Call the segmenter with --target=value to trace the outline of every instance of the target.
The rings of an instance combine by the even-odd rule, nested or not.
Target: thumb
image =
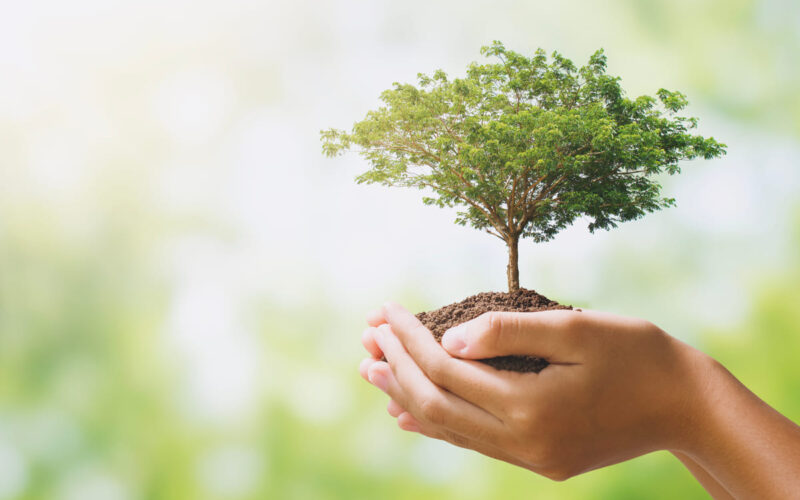
[[[579,324],[582,320],[581,312],[566,310],[552,310],[536,312],[487,312],[474,319],[451,328],[445,332],[442,338],[442,346],[453,356],[468,359],[480,359],[510,355],[530,355],[545,358],[552,362],[569,356],[576,344],[576,338],[581,330]]]

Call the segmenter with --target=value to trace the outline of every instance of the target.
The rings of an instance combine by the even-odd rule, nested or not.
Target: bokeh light
[[[768,402],[795,420],[800,419],[800,375],[791,354],[800,351],[800,188],[799,5],[789,0],[487,2],[331,0],[329,1],[18,2],[5,6],[0,27],[0,499],[501,498],[704,498],[704,492],[670,454],[658,453],[559,483],[423,437],[402,434],[385,411],[385,398],[357,377],[364,314],[390,297],[415,310],[437,307],[478,292],[505,288],[505,249],[490,237],[452,224],[454,213],[422,205],[418,193],[355,184],[352,179],[367,166],[356,154],[333,160],[321,156],[319,129],[349,126],[377,104],[380,90],[439,68],[456,75],[479,56],[479,48],[497,38],[516,51],[557,50],[579,63],[601,46],[630,94],[652,93],[661,86],[685,92],[701,131],[729,144],[726,158],[686,163],[680,176],[663,179],[679,206],[604,233],[589,234],[582,222],[544,245],[521,245],[521,284],[566,303],[648,318],[672,334],[716,356]]]

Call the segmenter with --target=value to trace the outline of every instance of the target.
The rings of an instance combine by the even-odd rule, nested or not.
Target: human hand
[[[389,303],[367,320],[371,325],[361,338],[372,357],[361,363],[362,375],[390,395],[389,412],[398,418],[399,427],[444,440],[523,467],[558,481],[586,471],[615,463],[658,449],[679,450],[690,447],[703,398],[703,367],[711,358],[671,337],[647,321],[591,311],[547,311],[532,313],[487,313],[446,333],[440,346],[416,318],[398,305]],[[552,363],[539,374],[499,371],[473,360],[497,356],[526,354],[544,357]],[[378,361],[384,354],[388,362]]]

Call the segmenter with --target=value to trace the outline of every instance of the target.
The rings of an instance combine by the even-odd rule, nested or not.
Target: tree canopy
[[[589,217],[589,230],[606,229],[674,204],[674,199],[662,196],[655,174],[680,172],[680,161],[699,157],[710,159],[725,154],[725,144],[692,133],[698,119],[678,115],[689,103],[681,92],[659,89],[655,96],[626,97],[618,77],[606,74],[606,55],[600,49],[580,69],[556,51],[549,58],[541,48],[529,57],[510,50],[497,41],[481,49],[481,54],[495,58],[496,62],[469,65],[465,78],[450,78],[442,71],[418,75],[418,85],[395,83],[379,97],[383,104],[354,125],[350,132],[333,129],[321,131],[324,153],[332,157],[355,147],[372,166],[356,178],[360,182],[425,189],[424,203],[444,207],[459,207],[456,222],[483,230],[503,240],[509,247],[509,290],[518,290],[517,247],[520,237],[540,242],[549,240],[581,216]]]

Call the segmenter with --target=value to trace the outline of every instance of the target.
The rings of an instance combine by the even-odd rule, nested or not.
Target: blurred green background
[[[399,431],[384,410],[386,399],[357,376],[364,313],[390,297],[415,310],[437,307],[480,291],[505,288],[505,249],[486,235],[452,224],[453,213],[422,205],[418,193],[355,185],[352,178],[366,167],[356,155],[330,161],[320,155],[319,129],[349,126],[376,105],[380,90],[438,68],[457,75],[495,38],[517,51],[558,50],[580,65],[600,46],[608,51],[609,69],[632,95],[665,87],[686,92],[702,132],[730,145],[727,158],[687,164],[679,177],[665,179],[666,192],[679,206],[601,234],[590,235],[581,222],[548,244],[521,246],[521,284],[566,303],[643,317],[716,357],[761,397],[794,420],[800,419],[800,202],[800,4],[790,0],[629,0],[540,2],[340,1],[18,2],[6,5],[0,18],[0,499],[133,499],[702,498],[706,494],[666,451],[557,483],[464,450]]]

